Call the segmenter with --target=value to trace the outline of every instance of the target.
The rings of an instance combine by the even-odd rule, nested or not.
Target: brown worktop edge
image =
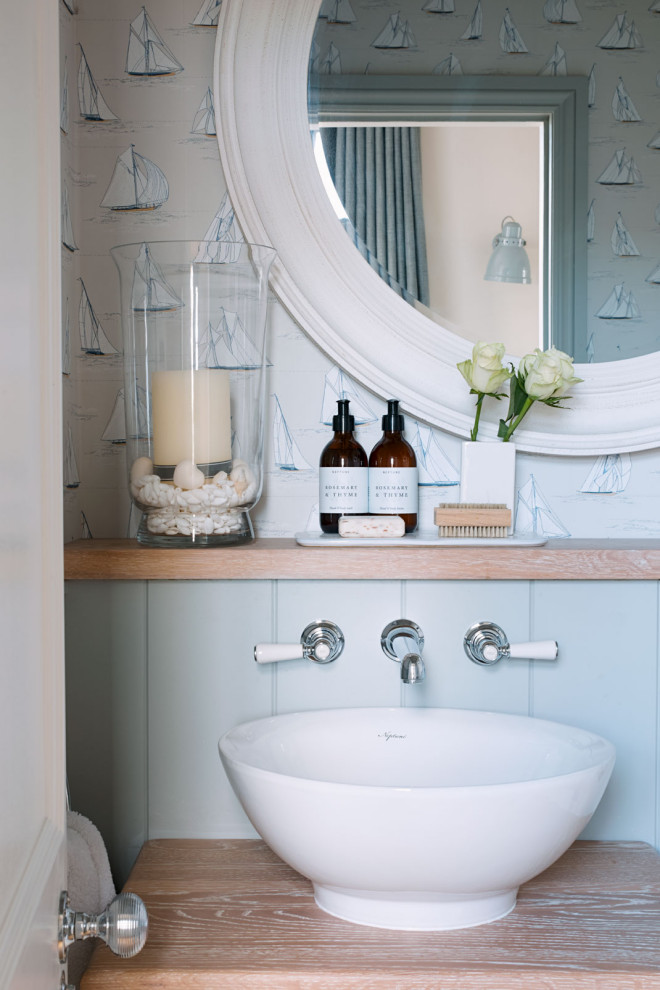
[[[244,546],[185,550],[145,548],[131,540],[107,539],[79,540],[64,546],[64,580],[262,580],[267,579],[382,580],[660,580],[660,540],[553,540],[541,547],[433,547],[411,546],[377,547],[301,547],[291,538],[262,538]]]

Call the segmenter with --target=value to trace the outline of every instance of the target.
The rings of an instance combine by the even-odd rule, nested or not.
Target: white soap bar
[[[375,515],[361,516],[354,516],[340,516],[338,524],[339,535],[343,537],[360,538],[402,537],[405,532],[405,522],[400,516]]]

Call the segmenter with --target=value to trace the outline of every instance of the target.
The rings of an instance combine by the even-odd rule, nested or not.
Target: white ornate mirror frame
[[[270,244],[279,252],[270,277],[273,290],[296,321],[323,350],[357,380],[383,397],[396,396],[412,416],[463,437],[468,436],[473,421],[474,401],[455,365],[470,355],[471,345],[452,331],[439,327],[391,292],[357,252],[333,212],[314,161],[310,137],[307,102],[308,57],[321,0],[223,0],[219,22],[214,71],[215,107],[220,154],[231,198],[244,235],[250,242]],[[569,409],[559,412],[538,403],[515,438],[520,450],[550,454],[583,455],[639,450],[660,445],[660,353],[615,362],[575,366],[584,382],[575,388]],[[496,436],[495,419],[482,428],[483,437]]]

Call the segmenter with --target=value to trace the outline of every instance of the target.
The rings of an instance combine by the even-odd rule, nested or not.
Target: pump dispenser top
[[[355,425],[354,416],[349,413],[349,400],[345,399],[337,400],[338,412],[333,416],[332,423],[332,428],[335,433],[352,433]]]
[[[404,428],[404,417],[399,411],[399,400],[395,399],[388,399],[388,411],[382,418],[382,430],[385,432],[403,432]]]

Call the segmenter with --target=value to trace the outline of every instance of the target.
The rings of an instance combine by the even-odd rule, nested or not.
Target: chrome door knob
[[[145,904],[138,895],[129,892],[121,893],[114,898],[102,913],[97,915],[71,911],[67,890],[60,895],[59,934],[58,948],[61,962],[65,961],[69,946],[75,941],[97,937],[104,941],[113,952],[123,958],[131,957],[140,952],[146,942],[148,930],[148,918]]]

